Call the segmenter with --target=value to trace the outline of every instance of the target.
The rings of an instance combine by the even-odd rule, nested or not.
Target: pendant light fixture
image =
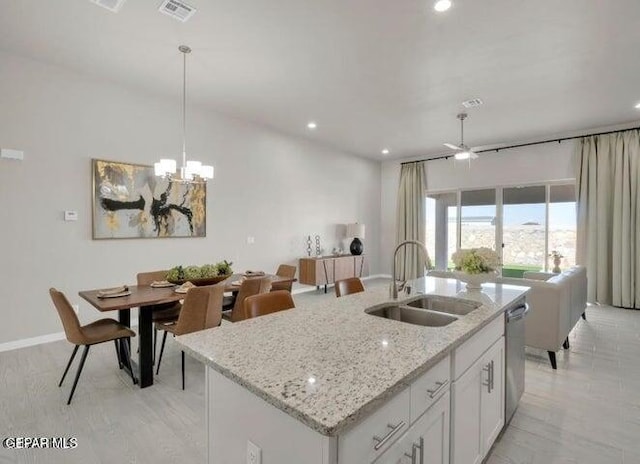
[[[201,184],[214,177],[214,168],[210,165],[204,165],[199,161],[187,160],[186,145],[186,56],[191,52],[191,48],[185,45],[181,45],[178,49],[183,55],[183,97],[182,104],[183,128],[182,165],[178,171],[175,159],[162,159],[154,164],[155,175],[161,177],[165,178],[171,182]]]

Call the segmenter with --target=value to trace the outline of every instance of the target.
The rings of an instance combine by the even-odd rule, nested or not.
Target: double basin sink
[[[400,303],[388,303],[384,305],[371,308],[365,310],[366,313],[375,316],[421,326],[434,327],[442,327],[450,324],[480,307],[482,303],[452,297],[448,297],[433,295],[422,295],[420,297]]]

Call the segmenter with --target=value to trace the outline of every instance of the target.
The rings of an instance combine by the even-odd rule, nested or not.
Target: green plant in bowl
[[[206,264],[202,266],[188,265],[190,266],[177,266],[169,270],[167,276],[167,281],[177,284],[181,284],[188,281],[198,286],[212,285],[228,278],[233,272],[231,267],[232,263],[225,260],[214,264]]]

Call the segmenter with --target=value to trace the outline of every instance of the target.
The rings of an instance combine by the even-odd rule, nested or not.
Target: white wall
[[[0,283],[1,343],[58,332],[63,330],[48,296],[49,287],[55,286],[79,304],[82,323],[98,317],[97,312],[78,298],[77,291],[134,282],[138,271],[167,268],[177,264],[200,264],[227,259],[233,261],[235,270],[256,269],[274,270],[280,262],[297,263],[297,258],[305,254],[304,235],[319,233],[328,252],[341,241],[337,225],[357,221],[367,224],[365,245],[372,273],[379,270],[380,163],[351,156],[192,107],[189,116],[189,151],[196,158],[216,167],[216,177],[208,186],[206,239],[184,239],[95,241],[91,239],[91,157],[148,164],[168,155],[177,157],[181,145],[179,99],[165,99],[0,52],[0,147],[25,150],[24,162],[0,160]],[[63,222],[63,210],[78,210],[79,222]],[[255,236],[255,245],[246,244],[248,235]]]
[[[573,167],[574,141],[565,141],[560,144],[552,143],[481,154],[479,158],[470,162],[457,162],[452,159],[430,161],[426,163],[427,189],[431,191],[515,185],[575,178]],[[381,271],[390,274],[391,264],[391,257],[396,239],[396,206],[401,160],[383,162],[381,176]]]

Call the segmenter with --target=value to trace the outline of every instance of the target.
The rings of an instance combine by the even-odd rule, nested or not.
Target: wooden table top
[[[98,298],[98,294],[102,289],[88,290],[79,292],[79,296],[84,299],[101,312],[128,309],[135,307],[155,305],[174,302],[184,299],[185,293],[175,293],[175,287],[156,288],[148,286],[129,285],[128,287],[131,293],[127,296],[112,298]],[[234,274],[219,284],[225,284],[225,292],[233,292],[239,289],[240,285],[232,285],[232,283],[243,278],[243,274]],[[254,278],[270,277],[273,283],[282,283],[295,282],[297,279],[283,277],[267,274],[263,276],[247,277]]]

